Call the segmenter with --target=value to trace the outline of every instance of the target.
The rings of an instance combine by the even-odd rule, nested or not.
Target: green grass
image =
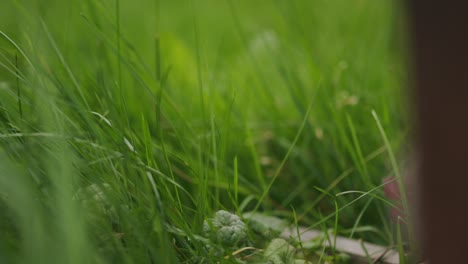
[[[255,210],[282,217],[292,223],[323,229],[385,245],[400,244],[387,215],[389,204],[384,198],[381,183],[382,177],[402,174],[402,153],[408,152],[405,97],[402,93],[407,83],[401,6],[390,0],[331,0],[254,1],[176,0],[172,1],[75,0],[63,1],[5,0],[0,3],[0,204],[0,263],[193,263],[196,256],[214,264],[217,258],[208,255],[198,239],[205,219],[221,209],[239,213]]]

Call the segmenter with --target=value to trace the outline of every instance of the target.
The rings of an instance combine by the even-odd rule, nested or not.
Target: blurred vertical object
[[[468,1],[431,1],[413,0],[408,2],[414,81],[413,97],[415,105],[415,117],[416,144],[421,164],[419,175],[420,189],[423,251],[431,264],[442,263],[465,263],[468,246],[466,239],[468,235],[468,213],[466,209],[466,188],[468,181],[466,166],[468,162],[468,124],[467,120],[468,78]]]

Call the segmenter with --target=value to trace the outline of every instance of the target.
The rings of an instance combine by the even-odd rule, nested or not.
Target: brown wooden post
[[[419,176],[421,205],[422,243],[424,253],[430,264],[468,263],[468,1],[409,0],[410,37],[412,44],[414,83],[413,98],[415,103],[415,116],[416,146],[421,166]]]

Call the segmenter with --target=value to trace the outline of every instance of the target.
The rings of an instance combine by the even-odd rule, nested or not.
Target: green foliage
[[[401,91],[406,86],[405,61],[401,29],[402,13],[395,1],[293,0],[289,1],[147,0],[130,1],[114,0],[2,0],[0,4],[0,212],[0,263],[225,263],[242,261],[250,254],[263,255],[249,247],[265,248],[293,218],[302,225],[325,229],[338,226],[338,231],[352,229],[354,235],[373,242],[391,244],[395,242],[386,214],[389,205],[382,201],[381,178],[404,166],[395,166],[396,156],[406,151],[405,101]],[[373,232],[354,232],[362,226],[374,226]],[[390,146],[393,151],[391,161],[384,154]],[[378,128],[371,114],[373,109],[379,118]],[[357,200],[355,193],[369,193]],[[213,211],[224,210],[220,219]],[[223,258],[242,249],[235,257]]]
[[[247,236],[247,227],[240,217],[236,215],[223,210],[221,210],[216,212],[214,217],[206,220],[203,225],[203,231],[205,236],[211,239],[212,242],[218,244],[218,243],[226,247],[233,247],[244,242]]]
[[[247,225],[236,215],[223,210],[219,210],[215,214],[213,218],[209,218],[204,221],[203,232],[204,238],[198,238],[198,240],[204,243],[207,254],[218,261],[229,263],[274,264],[301,264],[306,263],[303,257],[312,258],[316,258],[320,251],[323,247],[321,241],[317,248],[310,248],[308,252],[309,256],[304,256],[299,249],[298,242],[295,247],[285,239],[280,237],[280,233],[287,227],[285,221],[275,217],[252,212],[246,214]],[[345,254],[341,253],[323,256],[323,251],[321,257],[330,263],[349,263],[349,257]],[[199,257],[195,262],[202,261]]]

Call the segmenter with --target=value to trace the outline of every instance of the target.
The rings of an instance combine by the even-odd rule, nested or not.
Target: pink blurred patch
[[[382,182],[385,184],[384,187],[384,193],[386,197],[386,198],[390,200],[396,204],[396,207],[391,207],[390,212],[390,217],[393,223],[397,223],[398,222],[398,218],[404,218],[404,214],[403,207],[401,201],[401,197],[397,181],[396,182],[395,177],[391,176],[388,177],[384,178],[383,178]]]

